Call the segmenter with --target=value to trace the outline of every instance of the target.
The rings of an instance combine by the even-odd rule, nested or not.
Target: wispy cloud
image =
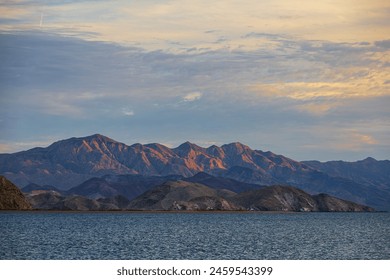
[[[383,96],[390,96],[390,86],[385,82],[390,79],[390,74],[382,70],[377,69],[358,71],[354,72],[349,69],[350,75],[342,82],[300,82],[282,83],[258,84],[250,87],[250,90],[255,93],[255,96],[260,96],[272,100],[279,100],[283,99],[295,101],[297,109],[309,112],[315,115],[321,115],[329,112],[331,108],[342,106],[347,102],[351,102],[351,100],[365,98],[365,99]],[[344,75],[345,68],[338,72],[336,70],[334,74]]]
[[[385,1],[379,0],[367,1],[346,0],[336,4],[331,0],[318,2],[294,0],[269,0],[258,2],[243,0],[239,2],[231,0],[209,2],[205,0],[195,1],[186,0],[160,1],[143,1],[129,2],[124,0],[110,1],[50,1],[6,1],[0,7],[3,11],[2,17],[15,20],[0,24],[2,30],[29,30],[39,28],[41,13],[45,15],[44,29],[58,32],[62,30],[67,33],[72,30],[81,37],[84,31],[86,39],[91,39],[90,34],[94,33],[94,39],[126,44],[141,44],[149,50],[166,49],[179,51],[183,48],[212,49],[226,48],[235,49],[255,49],[262,45],[267,36],[258,36],[262,34],[291,34],[307,40],[325,40],[341,42],[371,41],[380,40],[388,35],[389,4]],[[207,32],[211,30],[218,30],[218,32]],[[256,36],[244,36],[251,33]]]
[[[371,149],[371,147],[377,145],[378,141],[372,136],[368,134],[362,133],[356,130],[352,129],[348,129],[341,133],[338,137],[339,139],[331,144],[331,148],[341,151],[354,151],[358,152],[366,150]]]
[[[192,102],[200,99],[203,95],[201,92],[193,92],[191,93],[190,93],[184,96],[182,100],[185,102]]]
[[[122,109],[123,116],[124,115],[130,117],[135,115],[135,112],[132,110],[130,110],[126,108]]]
[[[38,141],[22,142],[4,143],[0,143],[0,153],[9,153],[21,151],[29,149],[33,147],[46,147],[53,143],[53,142],[58,140],[54,138],[50,138],[50,140],[46,139],[45,141]]]

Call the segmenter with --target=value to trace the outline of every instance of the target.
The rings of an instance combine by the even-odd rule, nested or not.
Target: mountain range
[[[160,185],[170,177],[175,180],[194,178],[199,173],[198,181],[203,176],[204,183],[208,180],[220,180],[220,189],[229,189],[237,193],[252,189],[254,185],[266,186],[275,185],[287,185],[295,187],[313,195],[323,193],[373,207],[379,210],[390,210],[390,160],[378,161],[371,158],[356,162],[331,162],[323,163],[316,161],[299,162],[281,155],[252,149],[240,143],[233,143],[205,148],[186,142],[172,149],[160,144],[134,144],[130,146],[101,135],[96,134],[86,137],[72,138],[56,142],[46,148],[36,148],[26,151],[10,154],[0,154],[0,173],[21,187],[33,184],[51,186],[60,191],[74,191],[81,188],[90,199],[102,199],[120,194],[129,199],[141,194],[147,184],[150,188]],[[134,181],[137,177],[140,181],[138,188]],[[86,190],[90,187],[90,195]]]

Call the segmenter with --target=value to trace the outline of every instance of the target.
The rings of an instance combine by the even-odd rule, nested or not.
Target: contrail
[[[43,13],[41,13],[40,23],[40,27],[42,27],[43,23]]]

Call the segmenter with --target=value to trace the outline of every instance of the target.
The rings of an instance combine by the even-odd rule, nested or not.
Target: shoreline
[[[209,214],[292,214],[315,213],[388,213],[388,211],[333,211],[335,212],[327,211],[262,211],[240,210],[199,210],[201,211],[193,210],[130,210],[61,210],[41,209],[19,210],[0,210],[0,213],[7,212],[32,213],[98,213],[111,213],[146,214]]]

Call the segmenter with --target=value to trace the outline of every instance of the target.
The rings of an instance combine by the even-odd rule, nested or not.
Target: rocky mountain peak
[[[215,145],[213,145],[208,148],[207,149],[207,153],[208,153],[213,156],[216,157],[221,158],[221,159],[225,157],[225,153],[223,149],[222,148]]]
[[[234,143],[226,144],[221,147],[225,152],[230,153],[242,154],[246,152],[251,151],[251,149],[247,146],[239,142],[232,142]]]
[[[80,148],[90,152],[96,149],[100,149],[108,145],[116,144],[120,144],[120,143],[108,137],[104,136],[100,134],[96,134],[85,137],[73,137],[68,139],[62,140],[55,142],[47,148],[51,151],[65,150],[71,148],[75,148],[78,152]]]
[[[374,163],[378,161],[374,158],[372,157],[368,157],[363,160],[361,161],[365,163],[370,163],[374,162]]]
[[[188,141],[187,141],[183,143],[176,148],[176,149],[185,150],[191,149],[194,150],[201,150],[205,149],[195,144]]]
[[[82,137],[83,139],[88,140],[92,140],[104,142],[118,142],[108,137],[101,134],[94,134],[89,136],[83,137]]]
[[[199,153],[203,153],[207,151],[203,148],[192,143],[188,141],[173,149],[173,150],[178,156],[183,157],[190,156],[194,156]]]

